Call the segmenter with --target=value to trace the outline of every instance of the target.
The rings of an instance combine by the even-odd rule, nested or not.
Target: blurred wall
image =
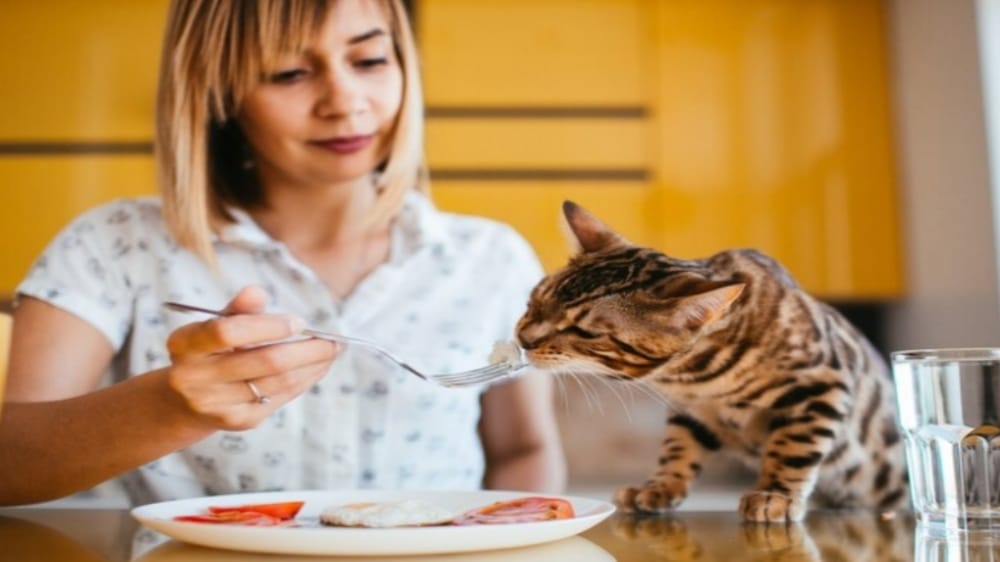
[[[907,297],[890,308],[888,338],[891,349],[922,347],[1000,345],[1000,306],[998,302],[997,251],[991,180],[975,0],[888,0],[892,85],[895,101],[896,139],[905,271],[908,287]]]

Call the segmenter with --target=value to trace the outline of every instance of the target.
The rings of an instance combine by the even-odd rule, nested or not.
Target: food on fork
[[[451,523],[457,514],[442,507],[426,501],[409,499],[400,501],[355,503],[331,507],[324,510],[320,515],[321,523],[331,526],[381,528],[445,525]]]
[[[502,364],[517,365],[521,360],[521,354],[520,349],[515,342],[508,340],[500,340],[495,343],[488,360],[491,365]]]

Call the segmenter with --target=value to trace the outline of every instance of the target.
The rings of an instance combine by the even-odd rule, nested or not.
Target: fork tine
[[[434,375],[434,379],[446,382],[458,382],[466,380],[472,380],[495,376],[498,373],[502,373],[510,370],[510,366],[503,364],[491,365],[473,370],[455,373],[438,374]]]
[[[438,383],[447,388],[460,388],[472,386],[476,386],[507,378],[507,375],[501,374],[491,377],[464,379],[446,382],[442,381],[437,381]]]
[[[505,378],[512,376],[522,369],[525,365],[519,365],[513,366],[506,364],[494,365],[466,372],[443,375],[436,375],[432,378],[437,382],[446,386],[453,387],[471,386]]]

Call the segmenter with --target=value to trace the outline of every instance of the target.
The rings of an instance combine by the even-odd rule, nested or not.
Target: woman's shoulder
[[[478,266],[488,270],[500,266],[504,271],[523,270],[534,274],[541,269],[536,252],[527,239],[511,225],[501,221],[476,215],[452,213],[442,213],[441,218],[453,249],[467,261],[478,262]]]
[[[526,246],[528,241],[510,224],[494,219],[476,215],[441,211],[439,215],[444,229],[452,239],[460,243],[499,244],[505,247],[510,246]]]
[[[60,233],[59,238],[89,239],[94,241],[139,238],[161,238],[165,233],[165,224],[163,219],[161,202],[157,196],[144,197],[122,198],[109,201],[93,207],[78,215],[67,224]]]
[[[90,208],[79,215],[73,220],[73,224],[89,223],[97,227],[111,227],[139,223],[145,226],[152,227],[163,222],[162,217],[162,206],[159,197],[153,196],[142,197],[120,198],[109,201]]]
[[[161,204],[157,197],[136,197],[116,199],[95,206],[78,215],[65,226],[50,243],[45,253],[52,255],[69,250],[75,251],[85,249],[97,255],[109,255],[124,256],[131,247],[152,248],[172,245],[163,220]]]

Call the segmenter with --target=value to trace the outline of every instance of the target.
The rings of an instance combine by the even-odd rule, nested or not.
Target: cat
[[[833,308],[809,296],[774,259],[751,249],[727,250],[699,260],[675,259],[655,250],[634,245],[573,202],[562,204],[566,223],[581,248],[567,266],[543,278],[534,289],[516,330],[517,341],[534,367],[547,372],[587,373],[650,384],[666,399],[670,412],[656,470],[644,484],[620,488],[614,502],[626,513],[665,513],[681,503],[701,469],[704,455],[717,451],[730,452],[758,471],[758,481],[740,500],[739,510],[746,521],[801,521],[810,502],[826,507],[870,508],[889,513],[907,499],[907,478],[895,411],[893,388],[887,364],[862,333]]]

